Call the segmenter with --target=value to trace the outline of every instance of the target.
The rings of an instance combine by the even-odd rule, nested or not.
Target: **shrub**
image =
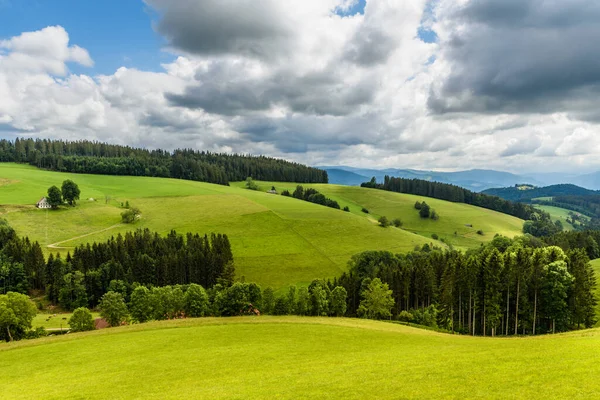
[[[389,220],[385,216],[381,216],[378,220],[380,226],[385,228],[389,226],[390,224]]]
[[[348,212],[350,212],[350,210],[348,206],[345,206],[343,209],[343,211]]]
[[[419,214],[421,218],[429,218],[430,216],[430,212],[431,210],[427,203],[423,202],[422,204],[421,202],[421,207],[419,210]]]
[[[81,307],[76,309],[71,317],[68,321],[70,327],[72,332],[80,332],[87,331],[95,329],[94,323],[91,312],[85,307]]]
[[[412,321],[414,317],[413,318],[413,314],[405,310],[402,310],[398,316],[398,319],[399,321],[408,322]]]
[[[121,213],[122,222],[128,224],[133,223],[138,219],[141,214],[141,212],[138,208],[132,207]]]
[[[437,213],[434,209],[431,209],[430,214],[430,218],[433,220],[437,220],[439,219],[439,215]]]
[[[246,186],[247,189],[252,190],[259,190],[259,188],[257,184],[255,183],[251,177],[247,177],[245,186]]]
[[[37,328],[27,331],[24,336],[24,339],[36,339],[48,336],[48,333],[45,328],[41,327],[37,327]]]
[[[395,227],[399,228],[403,225],[402,221],[398,218],[397,218],[393,220],[392,223]]]
[[[483,236],[484,234],[485,233],[481,230],[478,230],[477,233],[478,234]]]
[[[368,214],[369,212],[369,210],[364,207],[363,206],[361,211],[364,213]]]
[[[282,191],[281,194],[283,196],[287,197],[291,197],[291,192],[290,194],[289,190],[285,189],[287,190]]]
[[[434,234],[431,235],[432,239],[437,240],[439,239],[439,236],[438,235],[434,233]]]
[[[422,207],[422,203],[418,201],[417,200],[414,206],[415,209],[420,210]]]

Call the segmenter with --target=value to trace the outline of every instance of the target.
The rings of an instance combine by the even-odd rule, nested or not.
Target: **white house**
[[[51,207],[46,198],[47,197],[43,197],[36,203],[36,207],[40,209],[50,209]]]

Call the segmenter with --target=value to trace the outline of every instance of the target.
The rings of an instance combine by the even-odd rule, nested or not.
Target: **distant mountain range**
[[[407,169],[373,169],[342,166],[320,166],[316,168],[327,170],[329,177],[329,183],[356,186],[375,177],[378,182],[382,182],[385,175],[410,179],[419,179],[457,185],[473,191],[480,192],[487,189],[511,187],[517,184],[529,184],[540,187],[561,184],[571,184],[593,190],[600,190],[600,171],[588,174],[539,173],[525,174],[516,174],[494,170],[476,169],[453,172],[444,172]]]

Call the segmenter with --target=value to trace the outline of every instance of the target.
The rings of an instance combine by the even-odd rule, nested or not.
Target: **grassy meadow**
[[[489,210],[464,204],[449,202],[425,197],[350,186],[315,184],[304,184],[305,188],[312,187],[327,196],[337,201],[341,207],[348,206],[352,214],[368,218],[375,222],[380,216],[386,216],[390,221],[399,217],[403,223],[403,229],[430,238],[433,233],[456,247],[463,249],[477,247],[482,243],[490,241],[496,233],[511,237],[522,234],[523,221],[515,217]],[[418,201],[425,201],[440,214],[439,220],[422,219],[413,204]],[[266,191],[274,185],[279,192],[286,189],[293,193],[296,184],[271,182],[258,182],[260,189]],[[240,182],[233,184],[239,187],[244,187],[245,183]],[[369,214],[362,213],[362,207],[369,209]],[[483,235],[476,234],[478,230],[483,231]]]
[[[522,338],[489,338],[449,335],[383,322],[353,319],[290,317],[238,317],[194,319],[158,322],[0,345],[0,391],[3,399],[62,399],[199,398],[226,399],[279,398],[378,398],[382,399],[467,398],[597,398],[600,394],[599,367],[600,347],[600,331],[593,330],[550,336]]]
[[[297,200],[244,189],[183,180],[142,177],[110,176],[60,173],[41,170],[25,165],[0,163],[0,218],[6,218],[19,234],[40,242],[46,252],[66,252],[79,244],[96,241],[103,241],[114,235],[138,228],[147,228],[165,234],[174,229],[181,233],[189,232],[208,233],[214,232],[227,234],[231,241],[238,277],[277,289],[292,283],[305,284],[316,278],[337,276],[346,269],[347,262],[352,255],[365,250],[389,250],[395,252],[407,252],[416,246],[437,241],[400,229],[382,229],[372,220],[356,213],[349,213]],[[65,179],[73,179],[81,188],[81,199],[77,207],[49,211],[36,209],[34,205],[46,192],[50,185],[60,186]],[[139,221],[131,225],[120,224],[121,203],[127,202],[141,209],[142,215]]]
[[[549,213],[553,221],[557,221],[557,220],[561,221],[562,225],[563,225],[564,229],[569,231],[574,229],[572,225],[567,221],[568,216],[569,218],[569,213],[573,212],[573,211],[562,208],[550,206],[535,205],[535,207]],[[584,219],[589,220],[589,217],[583,216]]]

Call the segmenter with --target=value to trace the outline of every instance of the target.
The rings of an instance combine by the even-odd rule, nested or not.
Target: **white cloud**
[[[432,106],[462,106],[473,100],[472,92],[458,91],[444,98],[443,84],[452,76],[460,76],[460,64],[444,48],[456,37],[469,37],[471,25],[458,23],[455,17],[470,1],[440,0],[368,0],[363,15],[341,16],[335,12],[354,6],[355,0],[291,0],[287,1],[207,0],[145,0],[161,16],[156,29],[169,40],[168,50],[179,57],[164,65],[161,73],[122,67],[108,76],[74,75],[68,70],[71,62],[90,68],[94,62],[88,51],[70,42],[68,32],[58,25],[0,40],[0,125],[12,127],[16,133],[42,137],[84,138],[170,149],[180,147],[265,154],[313,164],[454,169],[467,168],[495,168],[522,172],[526,169],[547,170],[548,162],[556,169],[570,169],[572,163],[600,167],[596,160],[600,147],[595,137],[600,133],[586,98],[569,103],[569,110],[550,113],[474,110],[440,114],[431,112]],[[439,35],[440,43],[425,43],[416,36],[423,21]],[[431,4],[437,5],[433,12],[425,12]]]

